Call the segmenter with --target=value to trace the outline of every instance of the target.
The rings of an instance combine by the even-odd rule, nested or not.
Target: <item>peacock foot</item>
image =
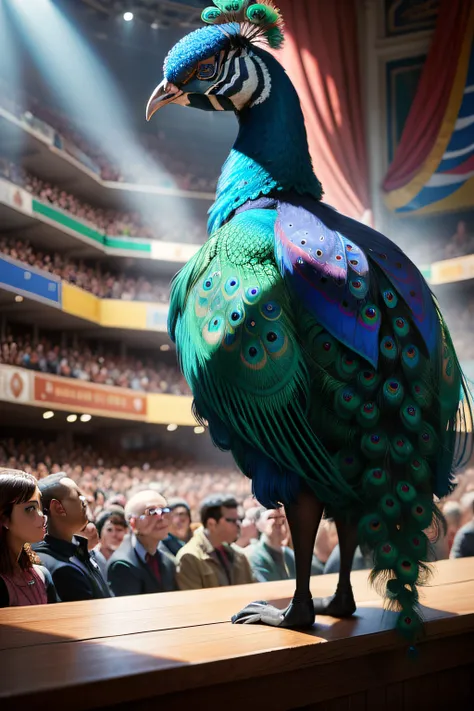
[[[310,598],[303,601],[297,601],[293,600],[287,608],[283,610],[276,608],[264,601],[252,602],[231,618],[233,624],[262,624],[276,627],[292,629],[307,629],[313,626],[315,618],[312,599]]]
[[[339,618],[343,618],[352,616],[356,610],[356,605],[351,586],[343,591],[337,589],[335,595],[323,598],[315,598],[313,601],[313,607],[315,615],[325,615]]]

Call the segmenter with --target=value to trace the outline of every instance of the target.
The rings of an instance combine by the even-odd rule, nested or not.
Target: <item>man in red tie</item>
[[[109,560],[107,568],[107,575],[110,586],[116,596],[152,593],[176,590],[175,565],[161,543],[168,535],[170,523],[170,510],[164,497],[152,490],[146,490],[138,493],[127,502],[125,509],[125,515],[130,527],[131,533],[125,537],[122,543]]]

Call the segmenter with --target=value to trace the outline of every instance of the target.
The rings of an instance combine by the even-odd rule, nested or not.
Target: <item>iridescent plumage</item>
[[[238,115],[240,133],[222,172],[209,222],[210,238],[173,281],[168,329],[176,345],[180,366],[193,392],[197,418],[207,423],[214,443],[231,452],[242,471],[251,478],[256,498],[267,507],[283,504],[288,507],[308,490],[337,521],[357,526],[359,542],[374,553],[373,579],[390,606],[401,611],[397,627],[412,638],[419,628],[417,586],[427,581],[430,548],[425,529],[443,522],[432,497],[446,495],[452,489],[454,469],[471,449],[465,420],[470,418],[469,397],[449,334],[435,301],[420,272],[395,244],[379,233],[340,214],[321,202],[321,186],[313,172],[299,100],[284,70],[266,51],[253,45],[249,15],[262,24],[254,40],[281,29],[281,16],[273,6],[221,0],[202,17],[213,24],[183,39],[171,52],[165,64],[165,78],[193,77],[178,86],[182,93],[179,103],[193,106],[195,93],[226,98]],[[292,614],[276,616],[262,612],[260,602],[237,616],[237,621],[292,625]],[[208,53],[210,69],[218,66],[218,77],[201,85],[192,70],[192,57],[201,62]],[[298,569],[300,544],[292,527]]]

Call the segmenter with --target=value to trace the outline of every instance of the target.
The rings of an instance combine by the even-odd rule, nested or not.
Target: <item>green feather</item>
[[[202,21],[208,24],[214,24],[219,23],[223,15],[221,11],[215,7],[207,7],[202,11],[201,16]]]
[[[247,0],[213,0],[215,5],[224,13],[238,13],[242,12],[245,7],[248,3]]]
[[[249,21],[258,25],[271,24],[278,22],[280,16],[278,11],[274,8],[260,3],[256,3],[249,6],[246,12],[246,16]]]
[[[307,421],[307,395],[310,389],[310,377],[304,351],[300,345],[287,291],[273,259],[275,212],[268,210],[255,210],[237,215],[215,234],[210,245],[203,248],[173,282],[170,306],[170,332],[176,337],[180,366],[193,392],[197,394],[202,417],[212,412],[245,442],[275,460],[279,466],[295,472],[308,482],[320,499],[332,504],[344,497],[349,501],[357,501],[357,496]]]
[[[283,46],[284,40],[284,35],[282,31],[279,27],[273,27],[265,32],[265,36],[267,40],[269,46],[273,49],[279,49]]]

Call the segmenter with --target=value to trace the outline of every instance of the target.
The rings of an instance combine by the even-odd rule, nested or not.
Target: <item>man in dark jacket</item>
[[[161,542],[168,536],[170,521],[170,510],[165,499],[154,490],[140,492],[131,498],[125,507],[125,514],[130,526],[131,532],[124,540],[108,561],[107,574],[110,587],[116,596],[120,596],[163,592],[176,590],[175,565]]]
[[[42,505],[48,517],[47,533],[43,541],[33,546],[43,565],[49,570],[59,597],[62,602],[110,597],[110,591],[107,583],[102,576],[94,556],[88,550],[88,542],[86,538],[74,534],[87,524],[87,503],[76,483],[63,472],[45,477],[38,484],[42,497]]]

